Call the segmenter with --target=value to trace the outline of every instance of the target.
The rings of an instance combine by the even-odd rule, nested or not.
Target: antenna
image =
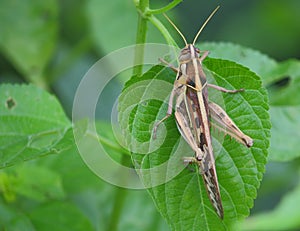
[[[186,46],[187,44],[187,42],[184,36],[181,32],[171,20],[166,14],[163,14],[164,16],[175,29],[180,35],[182,38],[185,44]]]
[[[195,37],[193,42],[192,44],[194,45],[197,39],[204,28],[209,21],[216,12],[220,7],[221,6],[217,6],[213,12],[211,13],[202,26],[199,30]]]

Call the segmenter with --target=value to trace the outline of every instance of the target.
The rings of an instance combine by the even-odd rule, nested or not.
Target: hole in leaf
[[[276,81],[272,83],[267,87],[272,88],[282,88],[287,86],[287,84],[288,86],[291,80],[290,76],[283,76],[283,77]]]
[[[6,106],[9,110],[16,106],[16,103],[14,99],[10,98],[9,97],[6,101]]]

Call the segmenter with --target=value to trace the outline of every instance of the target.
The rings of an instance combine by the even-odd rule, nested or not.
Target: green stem
[[[137,5],[138,13],[139,11],[138,18],[138,22],[136,38],[136,44],[142,44],[146,43],[147,25],[147,19],[144,14],[149,7],[149,0],[140,0],[139,4]],[[133,63],[143,63],[144,57],[144,50],[143,46],[137,46],[135,50],[135,62]],[[133,71],[133,75],[138,75],[138,76],[142,75],[142,70],[143,66],[142,65],[138,65],[134,67]]]
[[[169,45],[176,46],[177,48],[177,44],[168,31],[165,27],[155,16],[151,15],[149,18],[149,20],[162,34]]]
[[[126,196],[128,193],[128,189],[124,188],[117,187],[115,192],[114,203],[109,223],[107,230],[110,231],[117,231],[120,218],[124,205]],[[131,159],[126,157],[127,158],[122,158],[121,163],[123,165],[127,166],[131,163]],[[123,177],[123,182],[124,181],[126,176],[122,176],[122,174],[120,171],[120,177]]]
[[[161,14],[166,12],[178,5],[179,3],[183,1],[184,0],[174,0],[174,1],[163,7],[158,9],[150,9],[146,12],[151,15],[154,14]]]
[[[118,226],[121,214],[124,204],[126,196],[128,189],[117,188],[114,199],[114,204],[111,215],[108,227],[108,231],[114,231],[118,230]],[[149,0],[141,0],[139,1],[135,1],[136,6],[139,13],[138,16],[138,21],[136,39],[136,44],[143,44],[146,42],[147,26],[147,19],[144,13],[149,7]],[[135,52],[135,63],[143,63],[144,57],[144,51],[143,46],[137,46]],[[138,76],[142,75],[142,64],[134,67],[133,71],[133,75],[138,75]],[[129,166],[131,159],[126,155],[122,155],[121,162],[122,165]],[[126,177],[125,175],[123,176],[121,172],[119,177]],[[122,179],[125,180],[127,179]]]
[[[149,6],[149,0],[141,0],[136,2],[136,6],[139,13],[138,18],[138,23],[136,39],[136,44],[143,44],[146,42],[147,26],[147,22],[148,20],[157,27],[165,38],[168,44],[170,45],[177,46],[176,42],[173,39],[166,28],[163,25],[153,14],[158,14],[163,13],[173,8],[181,2],[183,0],[175,0],[163,7],[158,9],[150,9]],[[137,46],[135,52],[135,63],[143,63],[144,55],[144,47],[142,46]],[[133,74],[138,76],[142,75],[142,71],[143,67],[142,65],[136,65],[133,70]]]
[[[175,0],[166,6],[159,9],[153,10],[149,9],[149,0],[135,0],[136,7],[138,12],[138,21],[136,39],[136,44],[142,44],[146,43],[147,27],[148,20],[156,26],[160,31],[165,38],[168,44],[176,46],[176,42],[172,38],[168,31],[163,25],[153,14],[157,13],[163,13],[177,5],[177,4],[183,0]],[[107,230],[112,231],[117,230],[121,214],[124,204],[126,196],[129,189],[117,188],[115,195],[114,205],[112,211],[111,216]],[[144,57],[144,46],[137,46],[135,52],[135,63],[143,63]],[[142,76],[143,65],[136,65],[133,70],[133,75]],[[122,155],[121,164],[128,166],[131,161],[128,155]],[[101,136],[101,141],[105,143],[110,146],[115,146],[110,142]],[[122,177],[122,173],[120,173],[120,177]],[[124,152],[124,150],[121,151]]]

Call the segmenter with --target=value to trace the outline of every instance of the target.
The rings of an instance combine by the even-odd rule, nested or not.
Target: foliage
[[[152,41],[175,44],[174,40],[162,23],[159,15],[170,10],[181,1],[175,0],[163,8],[151,9],[147,0],[135,1],[136,11],[132,2],[120,0],[107,2],[97,0],[60,2],[56,0],[41,2],[31,0],[21,1],[3,0],[0,12],[0,50],[1,54],[0,121],[0,228],[7,230],[121,230],[213,230],[230,230],[232,225],[241,230],[296,229],[300,227],[299,218],[300,214],[295,205],[300,198],[299,183],[290,176],[298,175],[299,169],[298,161],[300,153],[297,144],[300,129],[299,106],[300,61],[295,59],[278,62],[257,51],[230,43],[210,42],[198,44],[201,49],[212,51],[204,63],[208,77],[221,86],[234,89],[245,88],[245,92],[232,95],[221,94],[222,105],[240,128],[255,140],[253,148],[247,149],[226,137],[214,132],[214,147],[217,154],[216,163],[226,217],[221,221],[213,211],[209,202],[200,176],[187,168],[183,168],[179,159],[174,166],[182,168],[181,173],[165,184],[138,191],[118,188],[103,181],[93,174],[80,157],[73,134],[74,129],[83,129],[72,123],[68,117],[79,78],[98,57],[116,49],[134,43],[144,43],[149,34],[148,41]],[[175,74],[167,68],[155,66],[146,72],[139,66],[133,70],[134,74],[126,84],[120,97],[120,123],[126,133],[143,142],[152,141],[151,126],[166,113],[166,104],[156,100],[142,101],[145,91],[135,95],[136,103],[128,121],[122,120],[122,112],[134,102],[124,100],[124,92],[136,84],[154,94],[162,94],[162,98],[167,99],[171,89],[151,88],[152,81],[164,81],[171,86]],[[161,147],[147,155],[142,155],[136,150],[131,157],[137,170],[160,165],[170,158],[175,147],[181,149],[183,155],[192,154],[188,146],[182,142],[172,116],[164,123],[167,132],[159,131],[158,140],[163,142]],[[116,140],[109,121],[103,117],[96,122],[99,137],[94,137],[116,161],[128,160],[128,152]],[[260,192],[270,195],[271,190],[279,192],[282,199],[273,210],[253,213],[246,221],[257,195],[260,203]],[[294,170],[291,175],[286,170],[281,175],[283,180],[273,178],[267,175],[267,181],[262,181],[267,162],[285,164]],[[127,26],[137,25],[137,36]],[[123,87],[119,82],[109,92],[114,95],[114,89]],[[211,94],[213,100],[219,100],[213,89]],[[290,192],[280,190],[288,185]],[[273,169],[267,165],[267,173]],[[144,176],[145,183],[150,179]],[[136,53],[138,59],[143,58]],[[267,154],[270,136],[270,146]]]

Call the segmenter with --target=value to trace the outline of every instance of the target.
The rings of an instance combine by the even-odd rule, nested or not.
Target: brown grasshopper
[[[243,89],[235,90],[230,90],[214,85],[207,83],[206,77],[202,67],[202,61],[207,57],[209,52],[205,51],[200,57],[200,50],[194,46],[197,39],[204,27],[219,8],[219,5],[210,15],[204,23],[196,35],[192,44],[188,44],[184,36],[168,17],[166,17],[171,24],[178,32],[183,39],[186,45],[180,52],[179,59],[180,64],[178,69],[172,66],[162,59],[162,61],[178,73],[169,99],[169,105],[167,115],[154,126],[153,135],[155,139],[158,126],[172,114],[174,96],[176,98],[175,109],[175,117],[178,129],[186,141],[195,153],[195,157],[188,157],[184,158],[184,163],[196,163],[202,176],[207,193],[212,205],[220,218],[223,219],[224,214],[217,177],[210,131],[211,125],[210,119],[214,120],[215,126],[228,134],[249,148],[253,145],[253,140],[239,129],[222,108],[216,104],[208,101],[208,86],[226,93],[236,93],[244,90]]]

